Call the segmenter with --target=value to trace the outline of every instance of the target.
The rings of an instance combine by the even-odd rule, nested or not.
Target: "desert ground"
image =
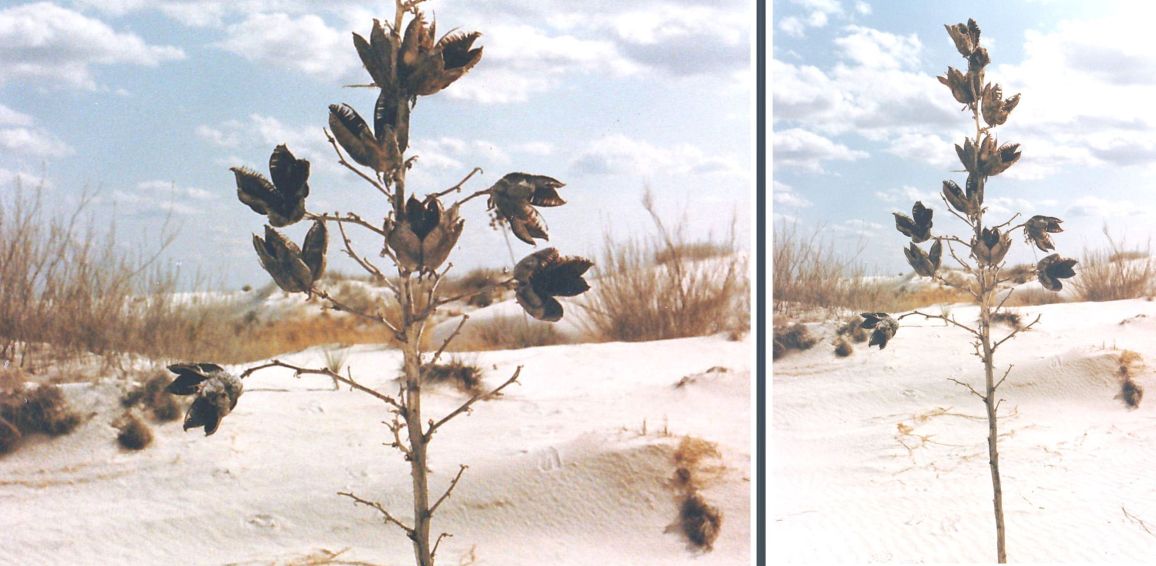
[[[884,350],[858,343],[849,357],[832,354],[833,322],[815,322],[807,325],[820,340],[811,350],[790,353],[773,363],[768,560],[772,563],[993,563],[996,547],[983,403],[952,378],[982,390],[984,371],[965,331],[940,321],[906,317]],[[1146,563],[1156,556],[1156,492],[1148,478],[1156,460],[1149,440],[1156,432],[1156,414],[1149,399],[1132,411],[1120,400],[1122,355],[1128,350],[1149,361],[1156,359],[1156,302],[1143,298],[1102,302],[1073,302],[1010,308],[1026,323],[1040,316],[1039,323],[1006,343],[996,354],[997,377],[1013,366],[999,393],[1000,454],[1009,563]],[[1127,370],[1137,384],[1150,390],[1156,382],[1151,371],[1137,363]],[[974,324],[979,307],[958,304],[948,310],[959,322]],[[994,335],[1000,338],[1013,329],[997,324]]]

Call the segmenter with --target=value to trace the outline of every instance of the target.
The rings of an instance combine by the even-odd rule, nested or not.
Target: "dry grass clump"
[[[550,323],[538,321],[523,315],[497,316],[475,321],[471,319],[465,326],[462,334],[450,344],[451,351],[482,351],[518,349],[561,344],[568,343],[567,338]]]
[[[595,335],[605,340],[624,341],[645,341],[708,335],[750,326],[750,289],[746,258],[738,254],[732,221],[729,243],[711,245],[728,247],[727,255],[696,261],[694,249],[702,249],[701,245],[689,243],[685,233],[685,221],[670,230],[656,212],[651,192],[644,193],[643,204],[655,227],[655,233],[648,238],[617,243],[608,235],[601,257],[595,264],[596,279],[584,307],[589,314],[588,324]],[[658,265],[653,260],[661,254],[665,262]]]
[[[684,243],[678,250],[660,249],[655,252],[653,260],[656,265],[661,265],[678,261],[696,261],[720,257],[724,257],[734,252],[731,246],[720,243],[708,241]]]
[[[472,395],[484,392],[482,377],[484,373],[482,369],[475,364],[467,362],[458,357],[453,356],[448,363],[426,364],[421,368],[423,382],[433,384],[449,384],[462,391]]]
[[[1127,250],[1123,241],[1118,245],[1105,228],[1104,233],[1109,241],[1109,249],[1089,250],[1085,249],[1080,264],[1080,269],[1077,277],[1071,281],[1076,295],[1080,301],[1108,301],[1151,296],[1156,288],[1156,265],[1150,257],[1150,242],[1141,250]]]
[[[117,442],[123,447],[130,450],[140,450],[145,448],[151,444],[153,440],[153,435],[151,430],[146,423],[134,414],[127,412],[114,423],[114,427],[118,428]]]
[[[716,476],[722,472],[721,455],[716,444],[699,438],[684,436],[674,454],[675,473],[671,483],[675,489],[676,497],[679,502],[679,514],[677,525],[690,542],[700,549],[711,550],[721,530],[723,515],[717,507],[709,504],[699,491],[711,477]]]
[[[863,318],[856,316],[845,321],[844,324],[836,329],[836,335],[844,338],[848,338],[855,343],[860,343],[868,341],[869,334],[866,329],[862,327]]]
[[[1034,286],[1026,288],[1016,289],[1006,301],[1004,305],[1008,307],[1034,306],[1069,302],[1071,300],[1059,293],[1053,292],[1038,286]],[[1000,292],[999,297],[1001,298],[1007,295],[1003,292]]]
[[[847,357],[853,354],[854,350],[853,346],[843,337],[839,337],[834,344],[835,347],[834,352],[838,357]]]
[[[992,313],[991,320],[994,323],[1001,323],[1006,324],[1015,329],[1020,329],[1022,326],[1022,315],[1016,312],[1004,310],[1003,310]]]
[[[165,388],[172,382],[171,374],[163,369],[154,373],[141,384],[131,389],[122,396],[121,405],[127,409],[138,406],[150,414],[156,422],[169,422],[180,418],[184,412],[184,408],[176,396],[166,393]]]
[[[0,453],[10,452],[16,448],[21,439],[31,434],[46,434],[52,436],[59,436],[73,431],[81,421],[81,416],[75,412],[65,398],[59,386],[48,384],[36,386],[25,385],[17,389],[0,393]]]
[[[811,335],[807,326],[801,323],[777,325],[773,330],[773,360],[778,359],[793,350],[801,351],[811,349],[819,340]]]
[[[1130,350],[1124,350],[1119,357],[1119,364],[1117,375],[1121,381],[1121,392],[1114,398],[1122,400],[1129,409],[1138,409],[1143,396],[1143,388],[1132,379],[1143,369],[1145,365],[1140,354]]]

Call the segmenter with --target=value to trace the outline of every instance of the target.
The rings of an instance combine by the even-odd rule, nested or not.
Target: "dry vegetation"
[[[721,511],[706,500],[699,491],[711,480],[722,472],[721,454],[714,443],[696,437],[684,436],[674,454],[675,473],[671,483],[675,491],[679,507],[678,524],[682,532],[695,547],[707,550],[711,549],[721,530],[723,519]]]
[[[1085,249],[1080,264],[1080,272],[1072,284],[1079,301],[1108,301],[1152,296],[1156,279],[1156,266],[1150,258],[1150,242],[1141,250],[1128,250],[1124,241],[1117,244],[1105,228],[1104,233],[1110,243],[1108,249],[1089,250]]]
[[[50,384],[32,385],[24,384],[19,387],[0,392],[0,454],[11,452],[17,448],[22,439],[32,434],[43,434],[51,436],[58,436],[69,433],[81,423],[81,416],[72,409],[59,386]]]
[[[733,221],[729,241],[725,243],[688,242],[684,221],[673,228],[667,227],[656,212],[651,192],[646,191],[642,202],[655,227],[655,233],[648,238],[618,242],[608,234],[601,257],[594,267],[597,279],[585,304],[591,333],[605,340],[628,341],[644,341],[708,335],[726,331],[736,337],[746,332],[750,323],[750,289],[747,260],[737,252]]]

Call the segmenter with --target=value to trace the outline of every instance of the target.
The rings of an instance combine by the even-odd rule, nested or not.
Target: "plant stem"
[[[993,508],[996,525],[997,563],[1006,563],[1005,530],[1003,510],[1001,477],[999,471],[997,402],[994,375],[994,349],[991,343],[991,329],[992,301],[998,279],[999,265],[981,265],[977,272],[980,299],[980,313],[979,336],[985,375],[985,393],[983,397],[988,421],[988,444],[989,464],[993,490]],[[972,108],[976,129],[975,142],[977,146],[972,171],[979,171],[978,159],[979,155],[978,147],[983,130],[979,120],[979,102],[973,102]],[[976,241],[980,240],[983,227],[983,208],[981,207],[974,229]],[[977,190],[982,196],[987,178],[978,174]]]

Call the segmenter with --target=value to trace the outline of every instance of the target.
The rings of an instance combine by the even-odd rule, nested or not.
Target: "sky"
[[[381,220],[388,206],[374,189],[340,166],[324,135],[330,103],[349,103],[364,116],[372,115],[374,89],[345,87],[370,82],[352,46],[351,31],[368,37],[374,17],[392,21],[394,2],[254,0],[65,0],[26,2],[0,0],[0,204],[38,186],[46,204],[62,212],[72,211],[86,193],[93,199],[87,210],[99,227],[115,227],[118,243],[128,251],[154,250],[167,229],[177,237],[161,258],[190,282],[195,274],[228,288],[267,283],[251,245],[251,234],[262,232],[263,219],[238,201],[231,166],[247,166],[267,175],[269,154],[280,143],[311,163],[309,211],[350,211]],[[412,114],[410,154],[419,156],[407,187],[420,195],[450,188],[477,166],[484,171],[465,185],[465,194],[488,187],[510,171],[545,174],[563,181],[566,206],[542,210],[554,245],[564,254],[598,256],[607,237],[619,241],[652,231],[640,199],[648,187],[667,225],[684,225],[689,239],[726,238],[733,219],[740,245],[750,245],[754,186],[754,2],[746,0],[591,0],[431,0],[422,5],[436,20],[439,35],[454,29],[482,32],[483,59],[471,72],[436,96],[420,98]],[[512,257],[504,233],[491,229],[483,198],[465,205],[466,230],[451,260],[458,269],[510,266]],[[331,248],[331,268],[354,274],[358,268]],[[515,260],[535,250],[510,237]],[[381,242],[354,236],[361,249],[376,252]],[[307,226],[301,222],[285,231],[300,243]]]
[[[1064,232],[1053,237],[1058,253],[1078,259],[1084,251],[1109,247],[1105,227],[1118,246],[1146,248],[1156,225],[1156,51],[1150,24],[1156,5],[1142,2],[989,1],[943,2],[836,0],[777,0],[773,3],[770,72],[772,104],[772,224],[776,230],[791,229],[806,236],[818,231],[846,258],[854,258],[875,274],[910,273],[901,250],[910,240],[896,231],[892,212],[910,213],[915,200],[935,210],[933,233],[963,235],[967,227],[947,212],[939,196],[944,179],[965,183],[954,145],[975,134],[972,117],[935,78],[950,67],[967,68],[943,26],[976,19],[991,59],[985,80],[1002,85],[1005,98],[1020,92],[1022,98],[1006,123],[994,131],[1000,143],[1021,143],[1021,160],[1005,172],[989,179],[985,193],[990,217],[1000,223],[1018,212],[1025,218],[1038,214],[1062,218]],[[1044,254],[1017,243],[1008,258],[1013,262],[1039,261]]]

